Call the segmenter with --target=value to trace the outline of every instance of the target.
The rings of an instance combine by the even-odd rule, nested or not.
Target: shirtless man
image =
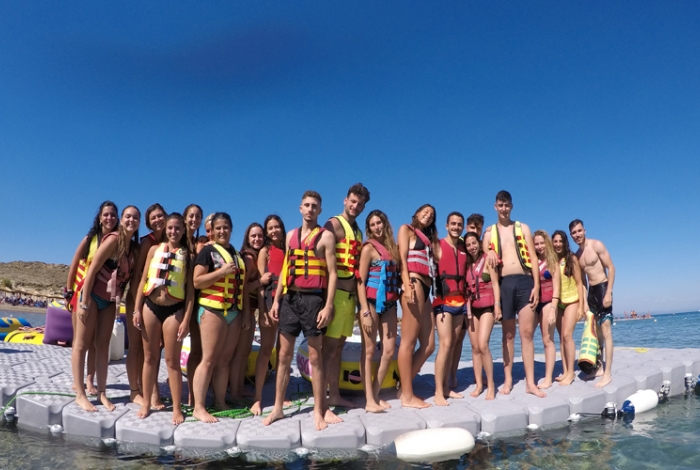
[[[612,303],[612,295],[615,276],[615,268],[605,245],[600,241],[586,238],[586,233],[582,220],[576,219],[569,224],[570,234],[575,243],[579,246],[579,250],[575,253],[579,261],[583,276],[588,286],[588,294],[587,299],[588,309],[596,316],[596,328],[599,344],[605,348],[605,357],[604,372],[601,380],[594,386],[601,388],[610,383],[612,379],[611,375],[613,355],[613,342],[611,325],[613,320]],[[601,370],[598,370],[596,376],[600,375]]]
[[[362,248],[362,231],[357,227],[356,219],[363,211],[366,203],[370,200],[369,191],[360,182],[350,187],[344,200],[344,207],[342,213],[329,219],[323,227],[334,235],[337,275],[337,288],[333,299],[334,315],[323,338],[323,360],[324,376],[328,383],[328,406],[341,406],[350,408],[355,407],[354,403],[341,397],[339,387],[341,357],[346,338],[352,336],[357,307],[357,283],[360,255]]]
[[[287,250],[283,268],[269,315],[278,320],[280,329],[275,402],[273,410],[262,422],[266,426],[284,417],[283,406],[290,375],[290,368],[294,353],[295,340],[302,330],[307,339],[313,380],[312,384],[314,400],[313,418],[316,430],[324,430],[329,424],[341,421],[333,414],[326,414],[326,382],[323,375],[322,358],[322,336],[331,320],[337,277],[336,271],[335,240],[333,233],[320,227],[317,222],[322,202],[320,194],[314,191],[305,191],[301,201],[302,226],[288,233],[286,239]]]
[[[514,338],[516,326],[516,314],[520,333],[522,355],[526,378],[526,392],[539,397],[547,396],[537,386],[534,379],[534,335],[537,324],[535,309],[539,301],[539,273],[537,269],[532,269],[532,260],[537,260],[532,234],[529,228],[526,224],[511,220],[512,198],[509,192],[500,190],[496,196],[495,209],[498,215],[498,222],[487,229],[482,240],[484,252],[492,251],[500,260],[502,317],[503,351],[505,382],[499,393],[508,395],[512,389],[512,373],[514,357]]]

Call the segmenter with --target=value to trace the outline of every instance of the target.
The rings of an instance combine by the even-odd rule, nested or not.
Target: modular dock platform
[[[364,412],[364,395],[348,395],[359,407],[342,414],[343,422],[320,432],[314,429],[310,413],[313,406],[313,397],[286,411],[287,417],[265,428],[260,417],[237,419],[223,418],[216,424],[188,421],[176,427],[171,424],[171,411],[154,411],[145,419],[136,418],[137,405],[128,403],[129,387],[123,361],[109,364],[107,395],[118,407],[110,413],[100,405],[95,413],[85,412],[74,403],[71,390],[72,380],[70,360],[71,349],[45,345],[32,345],[0,342],[0,407],[4,407],[12,400],[19,426],[45,432],[62,432],[68,437],[95,439],[127,445],[132,444],[211,451],[258,449],[281,451],[300,449],[343,449],[378,448],[390,443],[402,433],[426,428],[457,427],[466,429],[474,435],[484,432],[493,435],[524,434],[527,428],[552,428],[566,426],[571,414],[601,414],[607,402],[622,403],[627,397],[642,389],[660,390],[664,381],[670,382],[670,397],[685,394],[685,373],[700,375],[700,349],[672,349],[616,348],[612,383],[601,389],[593,386],[599,379],[586,382],[577,377],[571,386],[552,385],[544,399],[525,394],[523,362],[514,363],[514,387],[509,395],[497,395],[495,400],[485,401],[485,393],[475,399],[468,395],[473,389],[473,371],[469,362],[460,363],[458,378],[463,399],[449,399],[450,406],[421,409],[403,409],[392,390],[382,392],[392,407],[383,413],[373,414]],[[427,363],[414,383],[416,395],[427,397],[434,395],[433,363]],[[287,395],[311,395],[311,385],[294,368]],[[265,384],[264,403],[269,412],[274,396],[274,374]],[[162,360],[159,377],[161,394],[168,394],[166,366]],[[495,361],[496,386],[503,382],[502,362]],[[544,374],[543,357],[537,356],[536,377]],[[559,361],[554,375],[560,373]]]

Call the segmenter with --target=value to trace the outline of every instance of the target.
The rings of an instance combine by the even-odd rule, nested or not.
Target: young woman
[[[465,236],[465,243],[467,251],[467,267],[466,278],[469,290],[468,317],[468,332],[472,348],[472,356],[476,387],[470,394],[473,397],[478,397],[483,391],[483,382],[482,371],[486,374],[487,388],[486,400],[494,400],[496,391],[493,373],[493,361],[489,346],[490,337],[495,323],[501,318],[501,313],[500,298],[500,291],[498,279],[498,273],[486,260],[487,256],[483,251],[479,236],[474,232],[468,232]]]
[[[395,348],[397,331],[397,302],[399,298],[399,271],[398,267],[399,251],[394,239],[392,227],[386,215],[381,210],[374,210],[367,216],[365,232],[367,240],[362,248],[359,267],[361,285],[357,289],[361,311],[360,322],[362,329],[363,346],[360,365],[362,378],[366,397],[366,411],[376,413],[383,411],[391,406],[379,398],[379,392],[393,358]],[[381,358],[377,371],[373,370],[372,360],[375,350],[378,330],[381,341]]]
[[[96,343],[96,366],[99,400],[109,411],[113,410],[114,406],[106,395],[107,370],[109,355],[109,345],[114,323],[117,305],[120,301],[125,286],[130,280],[138,249],[138,231],[140,220],[140,212],[135,206],[127,206],[122,212],[119,230],[105,235],[86,274],[84,285],[79,293],[76,328],[72,354],[72,370],[76,395],[76,403],[87,411],[96,411],[95,407],[88,399],[82,387],[84,370],[85,354],[91,342]]]
[[[205,398],[212,376],[216,409],[226,409],[225,396],[231,360],[241,329],[247,330],[250,326],[249,295],[246,281],[246,274],[250,268],[230,243],[232,224],[230,215],[220,212],[214,215],[212,222],[213,244],[205,246],[197,256],[194,269],[193,280],[194,287],[200,290],[196,315],[200,328],[202,348],[202,359],[195,373],[193,386],[195,397],[193,416],[201,421],[210,423],[219,421],[205,409]]]
[[[434,207],[426,203],[415,212],[410,225],[402,225],[399,231],[398,244],[401,263],[401,275],[403,290],[401,297],[402,314],[402,335],[398,357],[398,365],[401,378],[401,386],[398,394],[404,407],[423,408],[431,406],[420,398],[414,395],[412,382],[422,366],[434,350],[434,319],[429,299],[431,288],[435,279],[435,268],[433,253],[439,243],[435,221],[436,214]],[[420,343],[419,349],[415,350],[416,342]]]
[[[77,248],[70,266],[64,293],[64,298],[66,302],[66,308],[73,313],[72,317],[73,331],[76,331],[78,299],[77,293],[82,289],[86,273],[104,236],[118,229],[118,209],[112,201],[104,201],[100,206],[90,229],[87,234],[81,241]],[[91,341],[87,355],[87,366],[86,387],[88,395],[97,395],[97,390],[94,385],[95,363],[95,344]]]
[[[263,295],[260,280],[260,273],[257,266],[259,253],[264,243],[264,234],[263,227],[255,221],[246,229],[240,253],[247,265],[251,266],[246,281],[249,294],[249,307],[252,316],[250,320],[254,320],[254,313],[263,303]],[[244,384],[248,358],[251,351],[256,328],[252,327],[247,330],[242,331],[231,361],[230,392],[232,400],[239,400],[243,398],[244,392]],[[254,326],[254,321],[251,321],[251,326]]]
[[[190,252],[195,253],[196,251],[197,243],[199,236],[199,231],[202,223],[203,213],[201,207],[196,204],[190,204],[184,209],[183,215],[185,219]]]
[[[143,370],[142,384],[144,393],[142,407],[137,416],[144,419],[150,413],[151,401],[156,385],[161,348],[161,336],[163,341],[173,407],[172,425],[179,425],[185,420],[181,409],[182,377],[180,365],[181,342],[188,333],[190,316],[194,300],[194,292],[191,269],[191,263],[184,219],[178,212],[168,216],[165,230],[168,241],[151,247],[147,255],[140,284],[143,288],[138,290],[133,317],[133,324],[141,333],[145,360]]]
[[[259,251],[257,266],[263,291],[264,302],[259,303],[260,350],[256,361],[255,390],[254,402],[250,409],[254,415],[259,415],[262,411],[261,401],[264,382],[267,374],[268,366],[278,334],[277,323],[268,313],[272,305],[280,275],[282,270],[285,254],[286,229],[283,222],[279,216],[273,214],[267,216],[263,225],[265,232],[264,247]]]
[[[534,244],[538,259],[540,278],[540,290],[539,303],[536,310],[540,317],[540,325],[545,352],[545,376],[538,386],[541,389],[548,389],[552,384],[554,367],[556,360],[556,348],[554,342],[554,332],[557,318],[555,302],[559,302],[560,277],[559,261],[548,233],[540,229],[534,232]]]
[[[200,333],[196,315],[193,313],[190,319],[190,352],[187,363],[188,395],[188,406],[194,406],[194,394],[193,387],[195,371],[201,360],[202,351]],[[190,255],[194,258],[201,250],[205,244],[198,243],[199,234],[203,213],[201,207],[196,204],[189,204],[182,213],[185,219]],[[195,292],[196,298],[199,292]]]
[[[131,282],[126,308],[127,318],[126,325],[128,338],[130,339],[126,362],[127,375],[130,387],[130,401],[143,406],[142,389],[140,382],[143,373],[144,353],[142,345],[141,332],[135,326],[133,315],[135,309],[134,304],[139,292],[144,286],[140,282],[147,256],[151,248],[165,241],[165,227],[167,214],[161,204],[155,203],[148,208],[145,213],[145,225],[151,232],[140,239],[139,254],[134,267],[134,282]],[[160,399],[158,388],[156,387],[150,402],[154,408],[161,410],[164,406]]]
[[[583,287],[578,259],[574,256],[569,247],[568,238],[565,232],[557,229],[552,236],[553,246],[559,261],[561,279],[560,298],[558,303],[557,330],[559,331],[563,373],[556,380],[563,386],[569,385],[574,381],[575,375],[574,367],[576,348],[573,333],[576,322],[584,316],[584,302]]]

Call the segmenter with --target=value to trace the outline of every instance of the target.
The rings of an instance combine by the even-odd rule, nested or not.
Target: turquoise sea
[[[242,469],[323,469],[398,469],[419,468],[442,469],[521,469],[700,469],[700,452],[696,449],[700,439],[700,396],[687,397],[676,397],[629,423],[593,417],[555,430],[531,432],[525,435],[479,442],[472,452],[458,460],[429,464],[407,464],[383,453],[366,453],[362,452],[339,454],[333,459],[312,457],[296,458],[283,462],[256,463],[248,461],[245,456],[231,457],[226,454],[199,457],[172,455],[137,454],[112,446],[91,446],[57,437],[49,437],[20,429],[12,425],[0,424],[0,468],[15,469],[63,468],[78,469],[107,468],[133,468]],[[697,311],[656,316],[653,320],[618,321],[614,326],[615,346],[692,348],[700,346],[696,332],[700,329],[700,315]],[[43,315],[0,311],[0,316],[21,316],[36,326],[43,324]],[[492,336],[491,349],[495,357],[500,357],[500,328],[496,328]],[[467,340],[461,360],[469,361],[471,356]],[[578,324],[575,338],[580,338],[582,325]],[[542,343],[537,341],[537,352],[542,353]]]

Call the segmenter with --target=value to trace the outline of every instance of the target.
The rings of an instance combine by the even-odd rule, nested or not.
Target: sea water
[[[232,457],[224,453],[198,458],[176,455],[164,450],[159,454],[135,454],[117,446],[76,442],[60,437],[49,437],[7,425],[0,426],[0,469],[68,468],[72,469],[113,468],[159,468],[163,466],[175,468],[216,469],[232,468],[241,469],[287,468],[292,469],[320,468],[337,469],[406,469],[410,468],[451,469],[475,468],[532,469],[700,469],[700,452],[696,449],[700,439],[700,397],[693,395],[689,397],[675,397],[628,423],[594,417],[554,430],[529,432],[525,435],[479,442],[473,451],[460,459],[433,464],[407,464],[380,451],[339,453],[333,458],[311,454],[303,457],[288,457],[282,462],[256,463],[247,461],[245,455]],[[700,328],[700,314],[693,312],[657,316],[650,320],[618,321],[613,327],[615,346],[689,348],[700,347],[696,333]],[[0,311],[0,316],[21,316],[37,327],[43,324],[44,315]],[[491,351],[497,359],[501,354],[501,329],[495,327],[491,341]],[[468,361],[471,357],[469,345],[466,339],[461,360]],[[536,335],[536,353],[544,352],[539,331]],[[578,324],[575,333],[577,343],[581,336],[582,324]],[[516,355],[520,349],[516,340]]]

